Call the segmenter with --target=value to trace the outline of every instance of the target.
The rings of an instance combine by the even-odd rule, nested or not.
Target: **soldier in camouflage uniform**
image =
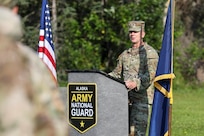
[[[129,91],[128,93],[130,109],[129,107],[129,120],[130,136],[145,136],[148,123],[148,117],[149,113],[148,107],[148,103],[151,103],[153,98],[149,99],[148,100],[149,95],[152,98],[154,89],[152,87],[152,82],[155,76],[157,65],[158,59],[158,55],[154,48],[149,45],[143,41],[143,39],[145,35],[144,26],[145,28],[145,22],[143,21],[131,21],[128,23],[129,37],[132,44],[132,47],[124,51],[118,58],[118,60],[116,68],[111,72],[108,74],[116,78],[120,78],[124,80],[125,84]]]
[[[65,108],[61,100],[57,84],[54,80],[50,72],[44,63],[40,59],[34,51],[28,47],[19,42],[22,35],[22,29],[20,17],[16,14],[10,9],[14,7],[18,0],[0,0],[0,70],[1,68],[0,75],[0,136],[43,136],[41,135],[50,136],[68,136],[68,131],[65,113]]]

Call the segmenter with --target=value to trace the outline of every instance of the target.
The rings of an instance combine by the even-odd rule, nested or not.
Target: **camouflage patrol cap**
[[[143,21],[129,21],[128,24],[128,31],[139,31],[143,30],[144,31],[145,26],[145,22]]]
[[[17,5],[17,4],[19,0],[0,0],[0,6],[9,7],[7,8],[12,8]]]

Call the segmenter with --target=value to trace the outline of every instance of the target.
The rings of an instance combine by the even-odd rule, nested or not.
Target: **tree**
[[[163,30],[164,3],[167,1],[161,0],[135,0],[137,1],[123,0],[118,1],[110,0],[83,0],[69,1],[59,0],[56,1],[57,13],[57,25],[54,25],[56,31],[54,35],[57,39],[56,47],[55,49],[57,61],[57,73],[59,82],[67,82],[67,76],[66,69],[76,69],[80,70],[95,69],[102,70],[108,73],[115,65],[117,56],[126,48],[130,47],[130,43],[128,39],[127,22],[131,20],[144,20],[146,23],[146,41],[151,45],[157,49],[160,49]],[[22,9],[20,13],[23,18],[25,26],[25,35],[22,41],[27,44],[37,51],[39,32],[39,27],[41,6],[41,2],[32,0],[30,1],[21,0],[20,8]],[[55,18],[53,14],[52,19]]]
[[[176,45],[174,49],[180,51],[175,60],[178,64],[175,64],[179,67],[177,67],[184,78],[190,83],[196,84],[195,83],[195,82],[202,83],[204,82],[204,48],[203,50],[204,45],[203,43],[204,39],[203,36],[204,32],[203,34],[204,25],[203,27],[204,19],[203,21],[204,14],[203,10],[201,10],[204,6],[204,4],[200,1],[189,0],[187,1],[183,0],[179,0],[176,4],[176,10],[177,14],[176,18],[177,28],[181,28],[182,32],[182,34],[180,30],[180,34],[178,37],[177,47]],[[180,29],[177,29],[177,34],[179,30]]]

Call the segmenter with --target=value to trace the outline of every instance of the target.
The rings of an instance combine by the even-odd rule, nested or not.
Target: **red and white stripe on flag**
[[[49,7],[47,1],[48,0],[43,0],[42,5],[41,19],[40,24],[40,35],[39,39],[38,52],[39,56],[47,66],[51,72],[56,81],[57,80],[56,67],[56,62],[54,50],[54,45],[52,39],[53,36],[52,35],[51,25],[50,14]]]

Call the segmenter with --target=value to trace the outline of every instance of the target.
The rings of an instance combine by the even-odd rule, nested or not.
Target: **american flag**
[[[52,74],[55,80],[57,81],[56,66],[56,62],[54,50],[54,46],[52,38],[53,38],[51,27],[51,23],[50,14],[49,8],[47,0],[43,0],[42,3],[42,8],[41,15],[40,26],[39,41],[38,50],[38,54],[39,56],[48,67]]]

